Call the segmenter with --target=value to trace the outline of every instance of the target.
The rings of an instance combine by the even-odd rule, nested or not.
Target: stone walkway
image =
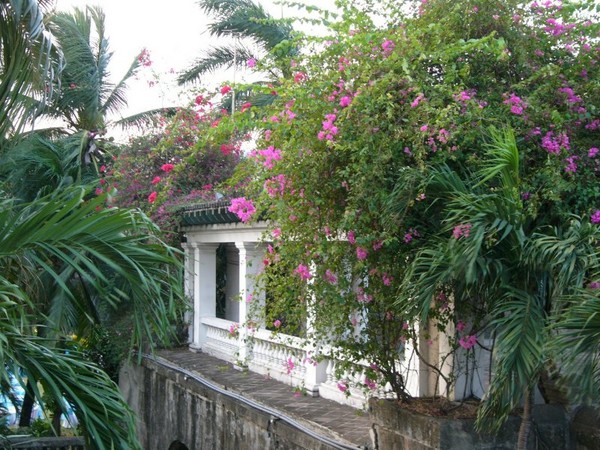
[[[320,397],[296,396],[291,386],[252,372],[236,370],[231,364],[203,353],[195,353],[186,348],[171,350],[162,350],[157,353],[157,357],[166,360],[172,364],[188,370],[227,390],[241,395],[293,419],[314,432],[328,437],[349,448],[367,449],[372,447],[369,431],[372,425],[368,413]]]

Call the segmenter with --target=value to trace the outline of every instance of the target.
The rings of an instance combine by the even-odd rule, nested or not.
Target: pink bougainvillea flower
[[[596,281],[595,281],[588,283],[588,288],[593,290],[600,289],[600,282]]]
[[[280,328],[282,324],[281,320],[278,319],[273,322],[273,326],[276,328]]]
[[[382,50],[383,48],[384,55],[388,56],[391,54],[395,47],[395,43],[391,40],[387,39],[381,44]]]
[[[154,203],[158,195],[156,191],[154,191],[148,196],[148,200],[150,203]]]
[[[312,278],[312,276],[309,269],[306,265],[301,264],[300,263],[294,271],[294,273],[298,274],[302,280],[308,280]]]
[[[254,58],[249,58],[246,63],[249,68],[254,68],[256,66],[257,62],[258,61]]]
[[[376,382],[367,377],[364,378],[364,383],[367,388],[371,390],[375,390],[377,387],[377,386]]]
[[[279,238],[281,235],[281,230],[280,228],[276,228],[272,230],[272,234],[274,238]]]
[[[286,365],[287,373],[288,375],[292,373],[295,367],[295,363],[293,361],[291,357],[289,357],[286,362],[285,365]]]
[[[246,111],[252,107],[252,103],[250,102],[245,102],[241,107],[241,112],[245,112]]]
[[[593,147],[589,149],[588,153],[588,157],[591,158],[595,158],[599,151],[600,151],[598,148],[594,147]]]
[[[592,223],[596,224],[600,224],[600,210],[596,210],[591,216],[590,219]]]
[[[232,153],[234,147],[232,145],[228,144],[223,144],[220,146],[220,150],[223,155],[228,155],[231,153]]]
[[[386,286],[390,286],[393,278],[386,273],[385,272],[382,276],[382,280],[384,285]]]
[[[362,247],[357,247],[356,249],[356,253],[357,257],[359,260],[363,260],[367,258],[368,254],[367,250]]]
[[[465,329],[466,325],[463,321],[458,321],[456,325],[456,330],[460,332],[461,332]]]
[[[325,280],[329,283],[334,285],[337,284],[338,279],[337,278],[336,274],[329,269],[327,269],[324,275]]]
[[[354,231],[349,231],[347,234],[347,238],[350,243],[354,245],[356,242],[355,234]]]
[[[95,193],[96,195],[100,195],[104,193],[103,189],[101,188],[96,188]]]
[[[459,339],[459,345],[463,348],[468,350],[475,346],[476,342],[477,344],[477,339],[475,335],[468,335]]]
[[[232,199],[231,204],[228,210],[233,213],[244,223],[248,222],[256,211],[255,207],[251,200],[249,200],[244,197],[240,197]]]
[[[228,93],[232,90],[231,86],[227,85],[225,85],[221,87],[220,92],[222,95],[226,95]]]
[[[337,383],[337,387],[341,392],[345,393],[347,391],[348,387],[349,386],[345,383],[343,382],[339,382]]]
[[[163,164],[161,167],[162,170],[167,173],[171,172],[174,168],[174,165],[169,163],[165,163],[167,164]]]
[[[152,181],[151,184],[155,185],[159,183],[161,181],[161,177],[159,176],[155,176]]]
[[[351,97],[347,96],[345,96],[341,98],[339,103],[341,107],[345,107],[349,106],[352,100],[351,101]]]
[[[302,72],[297,72],[294,76],[294,81],[295,83],[299,83],[305,80],[307,75]]]

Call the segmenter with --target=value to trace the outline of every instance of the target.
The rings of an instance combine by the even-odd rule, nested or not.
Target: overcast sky
[[[186,68],[206,49],[214,43],[207,30],[207,25],[212,19],[206,16],[197,4],[196,0],[172,0],[168,2],[161,0],[54,0],[58,9],[68,11],[75,7],[83,8],[87,5],[100,5],[106,16],[106,33],[109,39],[110,47],[114,53],[110,67],[113,81],[117,81],[123,76],[132,60],[145,48],[149,49],[152,66],[143,73],[138,80],[131,84],[127,94],[129,108],[122,112],[124,116],[158,107],[168,106],[185,103],[188,98],[178,99],[174,82],[175,74]],[[233,77],[232,73],[219,73],[207,80],[205,84],[214,87]],[[281,16],[281,7],[276,5],[270,0],[262,0],[263,6],[276,17]],[[156,74],[160,81],[151,88],[149,82],[153,81]],[[236,79],[241,81],[247,74],[237,72]]]

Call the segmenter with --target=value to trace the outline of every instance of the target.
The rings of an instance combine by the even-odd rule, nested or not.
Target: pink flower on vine
[[[345,393],[347,391],[348,387],[348,385],[344,382],[338,382],[337,384],[337,388],[343,393]]]
[[[161,177],[157,176],[155,176],[152,181],[151,184],[155,185],[159,183],[161,181]]]
[[[393,279],[393,278],[386,273],[385,272],[382,276],[382,280],[384,285],[386,286],[390,286]]]
[[[243,197],[232,199],[231,204],[228,209],[228,211],[234,213],[244,223],[248,222],[256,211],[255,207],[252,201],[247,199]]]
[[[345,96],[341,98],[339,103],[341,107],[345,107],[349,106],[352,100],[351,97],[347,96]]]
[[[254,58],[249,58],[246,63],[249,68],[254,68],[256,66],[257,62],[258,61]]]
[[[280,328],[282,324],[281,320],[277,319],[273,322],[273,326],[276,328]]]
[[[381,45],[383,52],[385,56],[389,56],[393,51],[395,47],[395,43],[391,40],[390,39],[386,39]]]
[[[333,285],[337,284],[338,280],[336,274],[329,269],[327,269],[324,275],[325,280],[329,283]]]
[[[300,263],[294,271],[294,273],[295,273],[300,276],[300,278],[304,280],[308,280],[312,278],[312,274],[311,274],[309,269],[308,266],[301,264]]]
[[[377,383],[369,378],[370,377],[365,377],[364,379],[364,383],[367,388],[371,390],[375,390],[377,387]]]
[[[349,240],[350,244],[356,244],[356,240],[354,231],[349,231],[347,234],[348,242]]]
[[[600,151],[598,148],[594,147],[593,147],[589,149],[588,153],[588,157],[591,158],[595,158],[599,151]]]
[[[232,90],[231,86],[227,85],[225,85],[221,87],[220,92],[222,95],[226,95],[228,93]]]
[[[464,331],[466,324],[462,321],[458,321],[456,325],[456,330],[460,332]]]
[[[356,250],[356,254],[358,259],[360,260],[364,260],[367,258],[368,254],[367,250],[362,247],[357,247]]]
[[[291,357],[289,357],[285,363],[287,372],[286,372],[288,375],[292,373],[295,367],[295,363],[293,361]]]
[[[157,197],[157,192],[155,191],[148,196],[148,199],[149,203],[154,203]]]
[[[475,335],[468,335],[459,339],[459,345],[463,348],[468,350],[475,346],[476,342],[477,344],[477,339]]]
[[[280,228],[276,228],[272,230],[272,236],[276,239],[280,237],[281,235],[281,230]]]
[[[162,170],[167,173],[171,172],[174,168],[174,165],[169,163],[165,163],[167,164],[163,164],[161,167]]]
[[[600,210],[596,210],[590,217],[591,223],[598,224],[600,224]]]
[[[593,290],[600,289],[600,282],[596,281],[593,281],[588,284],[588,288]]]

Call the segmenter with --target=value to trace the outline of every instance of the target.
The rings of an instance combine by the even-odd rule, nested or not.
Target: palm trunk
[[[531,430],[532,420],[533,394],[534,391],[533,388],[527,388],[525,393],[523,413],[518,436],[517,446],[517,450],[526,450],[529,436]]]
[[[31,417],[33,409],[35,398],[33,394],[33,390],[31,386],[31,380],[28,380],[25,389],[25,394],[22,405],[20,413],[19,423],[19,427],[29,427],[31,423]]]

